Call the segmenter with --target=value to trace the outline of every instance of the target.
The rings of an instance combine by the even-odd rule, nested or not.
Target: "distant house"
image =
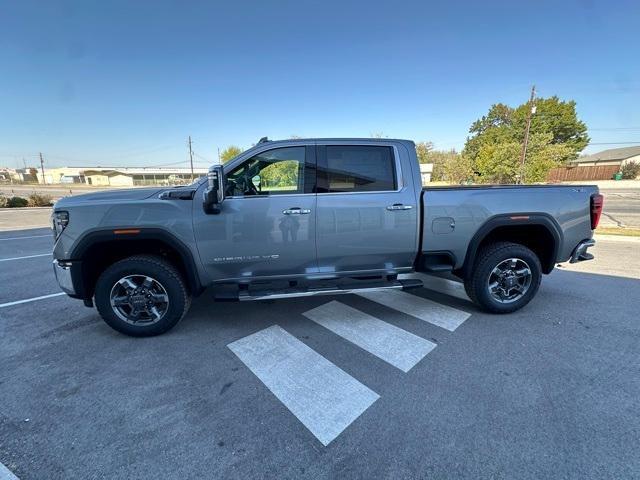
[[[634,161],[640,163],[640,146],[630,146],[632,147],[627,147],[611,149],[606,150],[590,155],[579,157],[571,162],[575,166],[615,166],[620,167],[627,163]]]
[[[431,178],[433,171],[433,164],[431,163],[422,163],[418,166],[420,166],[420,171],[421,175],[422,185],[426,185],[427,183],[431,182]]]

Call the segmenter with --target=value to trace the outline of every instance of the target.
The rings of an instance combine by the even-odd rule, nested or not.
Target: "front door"
[[[195,204],[194,227],[201,259],[213,281],[246,279],[287,275],[301,275],[317,272],[315,227],[316,221],[316,195],[312,192],[315,179],[315,147],[302,145],[264,150],[226,172],[226,196],[219,214],[207,215]]]
[[[418,207],[412,185],[402,174],[400,150],[393,146],[378,142],[374,144],[351,145],[339,144],[318,146],[318,197],[317,202],[318,216],[317,235],[318,265],[321,273],[363,271],[392,273],[410,268],[414,262],[417,248]],[[409,176],[409,158],[404,158],[405,174]]]

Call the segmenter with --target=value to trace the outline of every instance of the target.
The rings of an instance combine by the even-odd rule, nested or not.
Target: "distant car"
[[[410,272],[451,272],[461,279],[470,298],[487,312],[510,313],[526,305],[536,294],[543,274],[550,273],[557,262],[576,262],[594,258],[586,250],[594,244],[592,237],[602,210],[602,197],[595,186],[486,186],[423,188],[414,142],[404,140],[356,139],[299,139],[283,141],[263,141],[222,166],[211,167],[208,177],[186,187],[121,190],[68,197],[56,202],[52,219],[55,238],[54,269],[62,291],[92,307],[94,302],[103,319],[116,330],[132,336],[157,335],[169,330],[187,313],[191,298],[210,286],[217,299],[249,300],[343,293],[376,288],[408,288],[422,286],[418,280],[399,280],[397,275]]]

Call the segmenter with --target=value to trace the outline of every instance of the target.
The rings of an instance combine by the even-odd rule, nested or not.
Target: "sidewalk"
[[[0,209],[0,231],[6,231],[27,229],[43,227],[50,227],[50,218],[52,207],[32,207],[30,208],[4,208]]]
[[[585,180],[581,181],[564,181],[559,184],[566,185],[597,185],[601,190],[605,190],[612,189],[610,190],[623,189],[640,189],[640,180],[621,180],[617,181],[613,180]]]

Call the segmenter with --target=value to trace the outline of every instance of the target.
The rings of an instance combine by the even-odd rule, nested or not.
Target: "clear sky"
[[[540,95],[576,100],[580,117],[589,125],[592,142],[640,142],[640,1],[538,1],[356,2],[327,0],[315,2],[211,1],[5,1],[0,2],[0,165],[35,164],[36,154],[42,150],[47,165],[159,165],[184,163],[187,157],[186,136],[192,135],[199,167],[210,164],[217,150],[233,143],[246,148],[266,134],[269,138],[345,136],[368,136],[381,131],[385,136],[433,141],[438,148],[462,148],[470,124],[498,101],[513,105],[524,103],[534,82]],[[622,145],[591,145],[590,152]]]

